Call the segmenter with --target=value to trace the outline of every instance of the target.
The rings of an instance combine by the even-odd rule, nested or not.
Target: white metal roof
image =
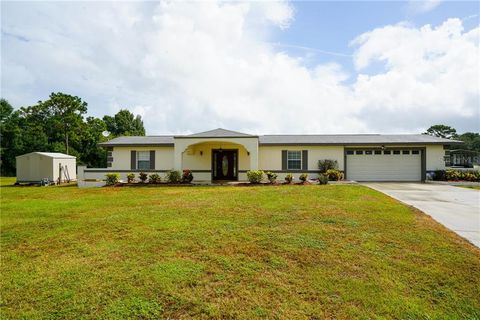
[[[76,157],[74,156],[69,155],[61,153],[49,152],[32,152],[22,155],[16,157],[20,157],[27,156],[29,155],[36,154],[52,158],[63,158],[63,159],[67,158],[72,159],[76,159]]]

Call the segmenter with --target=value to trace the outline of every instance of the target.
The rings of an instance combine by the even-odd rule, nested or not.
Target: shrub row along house
[[[307,173],[311,179],[318,176],[318,161],[325,159],[337,160],[339,170],[343,171],[346,179],[360,181],[424,181],[427,171],[441,170],[445,169],[445,156],[449,147],[462,142],[425,135],[382,135],[374,134],[340,135],[253,135],[222,129],[208,131],[189,135],[173,136],[133,136],[119,137],[100,144],[108,150],[108,168],[95,168],[78,167],[79,180],[104,179],[105,174],[112,172],[120,173],[122,179],[126,179],[127,174],[133,172],[149,172],[165,173],[171,170],[179,170],[190,169],[194,176],[194,182],[235,181],[247,181],[246,171],[259,169],[277,173],[279,179],[283,179],[289,173],[296,175]]]

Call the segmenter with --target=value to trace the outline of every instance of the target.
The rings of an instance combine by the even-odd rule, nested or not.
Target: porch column
[[[250,170],[258,170],[258,142],[254,143],[253,143],[249,146],[250,158]]]
[[[182,170],[183,152],[185,150],[183,141],[178,141],[176,138],[174,145],[174,158],[173,169],[177,171],[181,171]]]

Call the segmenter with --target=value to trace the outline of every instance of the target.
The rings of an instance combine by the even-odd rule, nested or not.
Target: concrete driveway
[[[392,197],[407,204],[415,207],[429,215],[434,219],[445,226],[471,242],[476,246],[480,248],[480,191],[476,190],[446,185],[427,184],[415,183],[387,183],[380,182],[376,183],[362,183],[365,185]]]

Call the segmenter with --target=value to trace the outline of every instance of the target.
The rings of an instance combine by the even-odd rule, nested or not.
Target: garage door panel
[[[401,154],[397,155],[393,154],[370,155],[360,154],[347,155],[347,178],[351,180],[360,181],[421,181],[421,156],[418,154],[409,154]]]

